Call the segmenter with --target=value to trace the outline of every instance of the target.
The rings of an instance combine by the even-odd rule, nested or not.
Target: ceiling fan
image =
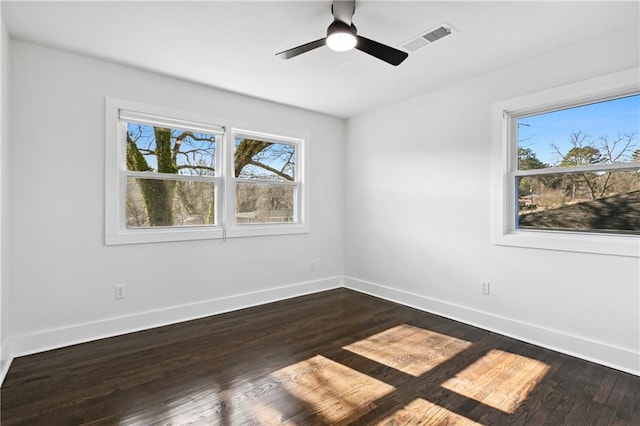
[[[357,34],[357,30],[352,21],[353,16],[355,12],[355,0],[333,0],[331,9],[334,19],[327,29],[327,36],[323,38],[277,53],[276,56],[285,59],[289,59],[317,48],[326,45],[333,50],[338,51],[347,51],[355,48],[390,64],[396,66],[403,62],[408,56],[408,53],[366,38]]]

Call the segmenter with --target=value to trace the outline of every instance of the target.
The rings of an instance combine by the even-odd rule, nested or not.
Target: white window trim
[[[282,134],[292,135],[291,133],[255,125],[248,125],[217,117],[109,97],[105,98],[105,245],[112,245],[194,240],[309,233],[309,200],[307,188],[308,174],[308,134],[297,134],[290,136],[278,136]],[[144,229],[126,229],[124,195],[126,191],[126,176],[138,176],[138,172],[126,171],[124,149],[119,132],[125,131],[119,118],[120,115],[138,122],[156,123],[163,122],[170,126],[187,127],[193,130],[223,134],[222,142],[216,145],[216,170],[223,170],[222,174],[204,180],[215,182],[216,198],[215,225],[180,227],[160,227]],[[235,181],[233,177],[233,145],[232,132],[247,126],[258,131],[239,131],[243,134],[259,136],[277,142],[296,143],[300,158],[296,167],[296,185],[300,188],[297,203],[297,223],[246,224],[235,225]],[[169,175],[169,179],[183,179],[178,175]],[[144,175],[150,178],[161,178],[160,173],[153,176]]]
[[[566,108],[580,104],[619,97],[638,92],[640,88],[640,67],[623,71],[495,103],[492,108],[493,124],[492,163],[492,242],[497,245],[623,256],[640,257],[640,236],[537,230],[527,230],[515,229],[515,190],[513,186],[513,177],[516,172],[513,137],[515,133],[516,120],[512,117],[550,110]]]

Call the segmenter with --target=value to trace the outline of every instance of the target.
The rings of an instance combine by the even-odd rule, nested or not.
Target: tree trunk
[[[150,226],[173,226],[173,204],[175,191],[176,181],[170,180],[148,179],[138,179],[138,180],[147,212]],[[156,143],[156,156],[158,164],[158,172],[164,173],[177,174],[177,168],[172,158],[171,143],[171,130],[166,128],[154,127]],[[134,143],[128,137],[127,162],[130,170],[143,171],[150,171],[152,170]]]

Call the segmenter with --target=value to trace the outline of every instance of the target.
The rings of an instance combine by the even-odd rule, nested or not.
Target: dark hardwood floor
[[[426,313],[344,289],[339,289],[151,330],[125,335],[15,359],[1,390],[1,425],[186,425],[283,425],[371,424],[394,425],[418,424],[549,425],[640,425],[640,378]]]

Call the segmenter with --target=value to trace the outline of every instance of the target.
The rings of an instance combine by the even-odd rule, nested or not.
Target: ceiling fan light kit
[[[328,27],[326,41],[327,46],[334,51],[343,52],[353,49],[357,43],[357,31],[354,25],[352,23],[350,26],[341,21],[336,20]]]
[[[352,22],[352,18],[355,11],[355,0],[350,1],[334,0],[332,4],[331,10],[334,20],[329,26],[327,30],[327,37],[320,39],[277,53],[276,56],[285,59],[290,59],[297,56],[320,47],[326,45],[331,49],[337,51],[347,51],[354,48],[388,63],[394,66],[396,66],[403,62],[408,56],[407,52],[391,47],[359,35],[355,26]]]

